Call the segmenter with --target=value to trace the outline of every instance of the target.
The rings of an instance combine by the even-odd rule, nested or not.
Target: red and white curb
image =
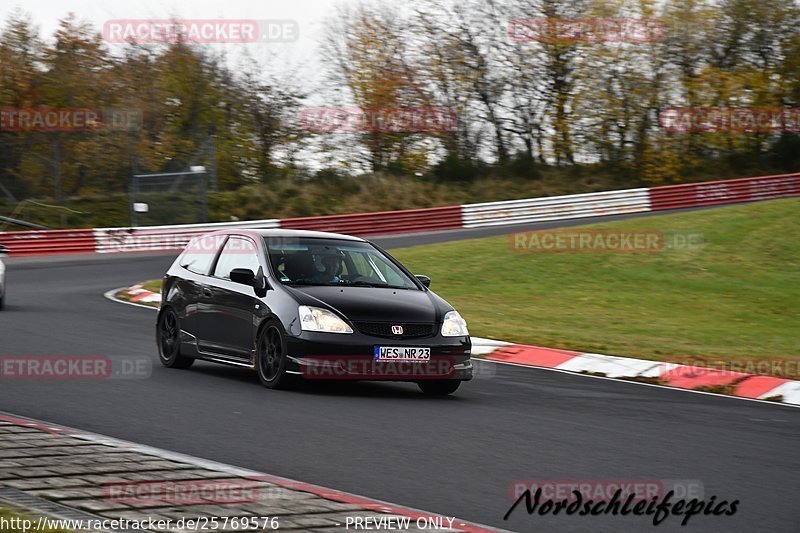
[[[160,305],[161,299],[160,293],[155,293],[141,287],[141,285],[135,285],[131,287],[123,287],[107,291],[102,295],[106,298],[114,302],[153,310],[157,310]]]
[[[730,394],[725,395],[749,399],[764,400],[770,399],[780,403],[800,406],[800,381],[764,375],[757,375],[705,367],[572,351],[517,344],[473,337],[473,355],[491,361],[563,371],[609,378],[648,382],[648,378],[663,386],[681,389],[706,392],[716,387],[730,388]]]
[[[130,302],[135,303],[147,304],[148,303],[161,303],[161,297],[160,293],[156,293],[144,288],[140,285],[135,285],[126,290],[126,292]]]

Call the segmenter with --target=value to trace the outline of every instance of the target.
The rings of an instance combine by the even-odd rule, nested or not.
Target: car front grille
[[[363,334],[376,337],[393,338],[416,338],[429,337],[435,335],[435,324],[405,323],[375,322],[355,322],[356,328]],[[403,329],[403,333],[399,335],[392,333],[392,326],[401,326]]]

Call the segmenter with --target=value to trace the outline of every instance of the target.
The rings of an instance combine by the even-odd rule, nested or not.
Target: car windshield
[[[266,237],[269,258],[274,274],[281,283],[294,285],[353,286],[401,289],[419,289],[413,280],[388,257],[369,243],[345,240],[310,238],[280,238]]]

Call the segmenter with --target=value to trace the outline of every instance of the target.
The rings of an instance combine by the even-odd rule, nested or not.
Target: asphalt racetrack
[[[188,371],[164,369],[157,361],[153,311],[110,301],[102,296],[107,290],[161,276],[176,254],[123,255],[8,259],[8,308],[0,313],[0,356],[91,355],[152,357],[152,373],[147,379],[109,380],[60,380],[0,379],[0,410],[326,486],[400,504],[516,531],[798,531],[800,486],[800,409],[542,370],[477,362],[488,368],[449,398],[425,398],[413,384],[327,383],[289,392],[265,390],[250,371],[201,362]],[[649,517],[528,516],[521,505],[506,522],[502,518],[512,503],[510,488],[514,483],[535,480],[656,480],[661,479],[697,480],[703,484],[705,497],[740,502],[735,516],[694,516],[685,528],[672,516],[655,529]],[[509,227],[373,239],[387,248],[506,233]],[[563,223],[519,225],[515,230],[567,225]]]

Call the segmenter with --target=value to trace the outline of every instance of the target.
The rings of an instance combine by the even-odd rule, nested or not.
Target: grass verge
[[[722,359],[759,360],[800,360],[800,330],[797,326],[800,304],[800,199],[785,199],[689,213],[648,217],[584,227],[590,229],[678,231],[702,232],[705,243],[701,249],[650,254],[548,253],[519,252],[511,249],[509,236],[455,242],[392,251],[412,271],[432,276],[432,288],[457,308],[467,318],[471,334],[522,343],[651,359],[703,363]]]

